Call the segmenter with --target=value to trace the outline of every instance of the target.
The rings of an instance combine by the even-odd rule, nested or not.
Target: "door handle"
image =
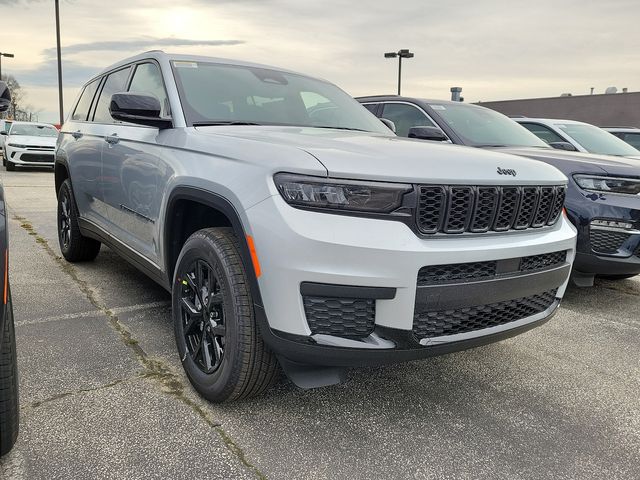
[[[112,145],[117,144],[120,140],[120,139],[116,133],[112,134],[112,135],[105,137],[105,141],[109,144]]]
[[[75,140],[80,139],[83,135],[79,129],[78,131],[72,132],[71,136],[72,135]]]

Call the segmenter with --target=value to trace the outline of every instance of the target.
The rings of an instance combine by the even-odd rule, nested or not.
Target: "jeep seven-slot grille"
[[[419,196],[416,220],[419,231],[424,234],[434,234],[439,233],[456,234],[465,232],[480,233],[491,231],[501,232],[516,229],[539,228],[545,225],[552,225],[557,221],[564,204],[566,190],[564,186],[515,186],[511,187],[479,186],[438,186],[423,185],[418,187]]]
[[[566,260],[567,250],[513,259],[451,264],[435,265],[422,267],[418,272],[417,285],[424,286],[451,283],[457,283],[484,280],[490,279],[498,274],[507,275],[557,267],[563,265]]]
[[[418,339],[438,337],[476,331],[509,323],[529,317],[547,310],[555,301],[556,289],[522,298],[452,310],[438,311],[418,311],[414,312],[413,332]]]

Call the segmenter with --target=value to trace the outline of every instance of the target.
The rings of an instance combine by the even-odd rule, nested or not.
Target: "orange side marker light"
[[[261,269],[252,236],[246,235],[247,242],[249,249],[254,270],[257,278],[261,276]]]

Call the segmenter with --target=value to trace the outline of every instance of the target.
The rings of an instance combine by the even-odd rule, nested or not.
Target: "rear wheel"
[[[96,240],[83,236],[80,231],[78,223],[78,213],[70,181],[71,180],[67,179],[61,185],[58,195],[57,222],[59,243],[62,254],[67,261],[74,262],[89,261],[95,259],[99,252],[101,244]]]
[[[254,315],[252,298],[245,269],[239,251],[238,240],[230,228],[208,228],[196,232],[185,242],[177,262],[172,291],[174,328],[179,354],[189,380],[202,396],[213,402],[226,402],[257,395],[272,385],[277,377],[278,367],[276,358],[262,341]]]
[[[0,455],[7,453],[13,446],[17,438],[19,427],[19,404],[18,385],[17,360],[13,314],[11,298],[10,293],[5,308],[5,316],[4,329],[0,346]]]

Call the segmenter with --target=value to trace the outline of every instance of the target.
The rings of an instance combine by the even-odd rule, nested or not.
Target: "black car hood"
[[[575,173],[582,173],[605,174],[616,176],[625,176],[640,177],[640,161],[623,157],[619,157],[571,152],[548,148],[516,147],[496,147],[492,150],[523,156],[532,159],[541,161],[554,166],[568,176]]]

